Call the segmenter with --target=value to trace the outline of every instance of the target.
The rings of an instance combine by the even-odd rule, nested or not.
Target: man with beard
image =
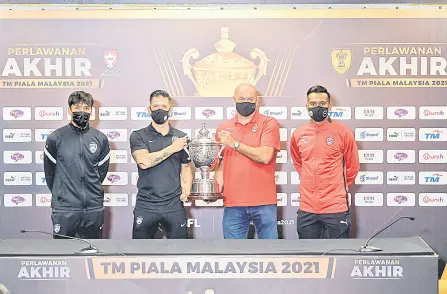
[[[296,129],[292,135],[290,146],[291,154],[294,165],[301,178],[300,183],[300,204],[297,216],[297,232],[300,239],[314,239],[327,238],[331,239],[344,238],[349,238],[351,223],[351,217],[349,209],[348,187],[353,184],[360,168],[357,145],[352,131],[346,126],[330,118],[329,113],[331,106],[330,95],[325,87],[318,85],[310,88],[307,93],[307,102],[306,106],[310,117],[310,121]]]
[[[71,93],[68,100],[69,112],[73,120],[67,125],[56,130],[48,136],[44,150],[44,170],[47,185],[52,195],[51,199],[53,231],[55,233],[73,237],[77,235],[82,238],[97,239],[102,238],[102,230],[104,222],[104,192],[102,184],[106,176],[109,167],[110,149],[107,137],[102,133],[89,125],[89,121],[94,101],[92,95],[81,90]]]
[[[183,202],[187,200],[190,193],[193,179],[192,167],[188,154],[184,149],[187,143],[187,135],[170,125],[168,119],[172,113],[171,98],[167,92],[160,90],[156,90],[150,96],[149,106],[148,110],[152,119],[151,125],[131,133],[130,140],[130,146],[133,157],[138,167],[138,180],[137,184],[138,190],[134,212],[133,233],[133,239],[153,239],[159,228],[164,231],[166,238],[171,239],[187,239],[187,217]]]

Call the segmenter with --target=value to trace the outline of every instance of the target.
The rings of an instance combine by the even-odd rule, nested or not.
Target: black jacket
[[[102,184],[106,176],[109,167],[110,149],[107,137],[99,131],[93,128],[88,126],[84,129],[78,128],[70,124],[56,130],[48,136],[44,150],[44,168],[47,185],[52,194],[51,208],[61,210],[94,210],[103,208],[104,194],[104,190]]]

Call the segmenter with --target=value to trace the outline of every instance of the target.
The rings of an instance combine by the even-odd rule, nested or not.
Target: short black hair
[[[68,99],[68,105],[71,110],[71,108],[72,105],[83,104],[85,104],[89,106],[90,107],[92,107],[94,103],[94,100],[91,94],[83,91],[76,91],[71,94],[70,95]]]
[[[312,93],[325,93],[328,97],[328,102],[330,102],[330,98],[331,98],[330,94],[326,88],[320,85],[316,85],[309,88],[309,90],[307,92],[307,96],[308,96]]]
[[[169,94],[166,91],[162,90],[156,90],[152,92],[150,96],[150,100],[149,102],[151,103],[153,98],[155,97],[159,97],[159,96],[163,97],[168,98],[169,102],[171,102],[171,98]]]

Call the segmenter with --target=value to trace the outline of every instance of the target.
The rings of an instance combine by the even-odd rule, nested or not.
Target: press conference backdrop
[[[401,215],[416,216],[416,222],[400,222],[383,236],[421,236],[445,258],[447,254],[446,173],[447,153],[446,59],[447,11],[437,10],[235,10],[231,11],[183,10],[70,11],[66,10],[38,11],[5,11],[1,12],[0,79],[2,143],[0,229],[0,238],[21,238],[20,228],[51,230],[50,213],[50,195],[43,172],[43,147],[48,134],[69,122],[67,98],[75,89],[89,91],[96,100],[90,123],[109,137],[112,150],[110,170],[105,181],[107,215],[105,233],[106,238],[130,238],[136,193],[137,169],[130,153],[128,137],[132,131],[147,126],[151,121],[146,109],[150,92],[156,89],[166,89],[174,98],[172,124],[194,138],[203,123],[213,131],[223,121],[236,114],[231,96],[235,87],[242,82],[254,83],[263,96],[259,112],[276,118],[281,126],[281,150],[276,159],[277,196],[279,209],[278,226],[282,238],[296,239],[296,212],[299,207],[299,178],[290,159],[289,142],[294,129],[309,121],[305,106],[307,89],[314,84],[325,85],[333,95],[331,117],[352,128],[360,150],[361,170],[350,192],[354,225],[352,236],[365,238],[385,223]],[[198,201],[188,206],[190,237],[208,239],[222,238],[222,202],[206,203]]]

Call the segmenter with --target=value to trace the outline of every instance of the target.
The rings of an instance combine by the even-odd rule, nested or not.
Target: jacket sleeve
[[[296,170],[299,174],[301,177],[302,169],[302,163],[300,151],[299,152],[298,139],[299,139],[297,130],[296,129],[292,136],[290,146],[291,157]]]
[[[44,170],[47,187],[48,187],[51,193],[52,193],[53,186],[56,168],[57,148],[57,138],[54,134],[50,134],[52,135],[49,135],[46,141],[44,149]]]
[[[345,162],[346,172],[346,179],[348,188],[354,183],[360,168],[358,149],[353,133],[350,131],[346,131],[344,138],[344,147],[343,154]]]
[[[102,149],[100,155],[100,160],[98,163],[98,170],[100,177],[100,182],[102,183],[106,177],[109,168],[110,156],[110,148],[108,138],[104,136],[102,145]]]

